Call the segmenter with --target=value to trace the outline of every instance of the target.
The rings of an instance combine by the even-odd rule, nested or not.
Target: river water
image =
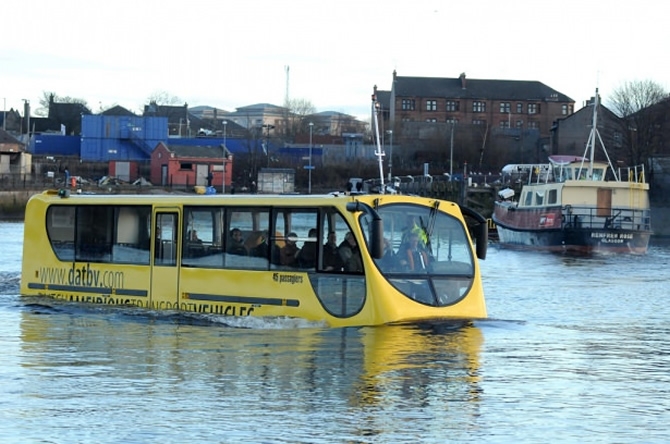
[[[664,443],[670,441],[670,310],[668,302],[670,246],[653,244],[648,255],[577,258],[491,248],[482,265],[490,319],[467,326],[433,325],[370,328],[322,329],[300,322],[209,318],[117,308],[80,306],[19,297],[23,224],[0,222],[0,349],[0,443],[180,443],[184,442],[249,443],[364,443],[523,442]]]

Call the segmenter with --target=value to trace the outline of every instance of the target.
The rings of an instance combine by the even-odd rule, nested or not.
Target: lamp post
[[[454,122],[452,119],[451,123],[450,136],[450,176],[449,181],[453,181],[453,144],[454,126]]]
[[[309,153],[308,179],[308,194],[311,194],[312,176],[312,146],[313,146],[312,142],[313,126],[313,122],[309,122],[310,132]]]
[[[223,132],[224,144],[223,142],[222,169],[222,194],[225,194],[226,167],[227,149],[226,144],[227,140],[226,140],[227,121],[223,119],[223,128],[224,126]]]
[[[270,152],[269,145],[269,133],[270,129],[274,129],[275,127],[274,125],[268,124],[264,124],[261,126],[266,128],[266,138],[265,149],[267,157],[267,166],[269,169],[270,163],[270,155],[269,150]]]
[[[26,134],[28,135],[28,139],[30,139],[30,101],[27,99],[22,99],[24,102],[24,110],[26,125]],[[21,127],[21,134],[23,134],[23,130]]]
[[[389,164],[388,183],[391,184],[392,178],[392,169],[393,149],[393,130],[388,130],[385,132],[389,135],[390,139],[390,149]]]

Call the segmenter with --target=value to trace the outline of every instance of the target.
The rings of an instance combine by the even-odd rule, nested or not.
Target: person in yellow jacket
[[[423,228],[418,224],[414,216],[407,216],[406,225],[404,229],[403,227],[403,232],[401,240],[401,245],[405,245],[409,242],[410,234],[416,234],[422,245],[426,246],[428,242],[428,238],[427,234]]]
[[[399,253],[401,263],[407,271],[419,271],[428,269],[429,265],[429,258],[424,248],[419,245],[419,237],[417,233],[412,232],[409,236],[408,242]]]

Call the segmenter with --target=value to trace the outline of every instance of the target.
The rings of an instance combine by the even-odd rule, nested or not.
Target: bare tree
[[[164,91],[155,91],[147,97],[147,102],[150,103],[154,102],[158,105],[180,105],[184,103],[182,99],[177,96],[171,96],[168,92]]]
[[[623,142],[623,150],[629,165],[636,165],[644,163],[659,150],[662,138],[664,117],[667,110],[668,92],[659,84],[650,80],[624,82],[621,86],[615,89],[608,101],[608,107],[617,115],[621,117],[620,132]]]
[[[626,81],[614,90],[611,96],[608,100],[608,108],[620,117],[625,118],[630,116],[663,100],[668,97],[668,92],[659,84],[651,80],[641,80],[637,81]]]
[[[46,117],[49,113],[49,105],[52,101],[55,103],[75,103],[80,104],[87,108],[88,106],[86,100],[78,98],[74,98],[69,96],[59,96],[55,93],[50,91],[43,91],[42,96],[39,100],[39,107],[34,110],[36,116]]]
[[[284,105],[285,110],[286,130],[286,136],[288,140],[292,140],[297,134],[307,132],[309,122],[306,122],[306,117],[315,114],[316,109],[312,102],[306,99],[287,99]]]

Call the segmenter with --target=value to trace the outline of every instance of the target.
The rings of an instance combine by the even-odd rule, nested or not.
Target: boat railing
[[[633,166],[632,167],[618,168],[619,176],[622,181],[626,181],[636,183],[646,183],[646,179],[645,168],[643,164],[639,165]]]
[[[613,209],[609,208],[576,207],[568,205],[562,209],[563,215],[563,228],[579,228],[592,229],[615,230],[651,230],[651,219],[649,210],[618,208]]]
[[[509,164],[504,167],[501,172],[501,178],[504,183],[510,183],[515,182],[523,184],[544,183],[553,182],[551,165],[547,163],[542,163],[540,164]]]

